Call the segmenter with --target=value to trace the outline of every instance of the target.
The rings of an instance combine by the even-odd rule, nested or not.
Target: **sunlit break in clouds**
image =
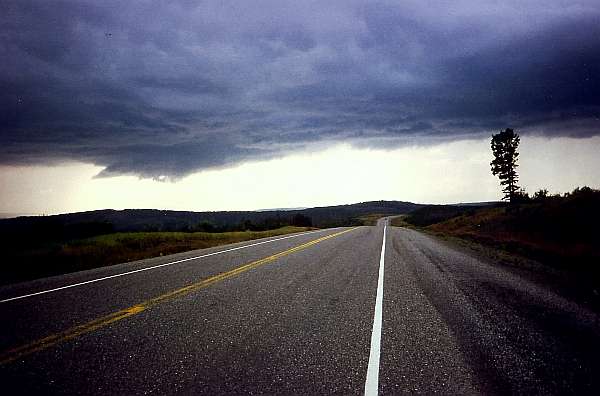
[[[375,199],[417,200],[435,202],[499,199],[497,184],[489,174],[487,138],[509,126],[537,146],[523,151],[521,170],[525,188],[538,188],[537,179],[552,180],[557,189],[570,186],[567,175],[577,175],[580,185],[598,183],[590,168],[600,169],[599,161],[592,158],[581,161],[556,151],[556,142],[562,142],[561,151],[591,150],[599,153],[600,117],[600,3],[596,1],[443,1],[432,3],[420,1],[252,1],[4,1],[0,21],[0,177],[3,181],[0,211],[64,211],[122,206],[203,209],[255,209],[267,206],[303,206]],[[235,198],[214,198],[233,170],[295,162],[297,173],[310,168],[312,155],[325,155],[335,164],[341,146],[355,155],[362,168],[354,183],[367,186],[372,175],[386,175],[382,183],[400,183],[402,169],[383,169],[372,153],[383,156],[411,152],[410,174],[430,178],[428,164],[444,162],[449,173],[461,170],[466,187],[495,183],[495,190],[465,188],[440,194],[430,179],[412,179],[405,185],[367,194],[363,188],[343,190],[341,181],[357,171],[339,166],[333,182],[317,171],[311,176],[319,190],[307,187],[296,194],[272,193],[267,187],[255,192],[250,185]],[[77,202],[63,190],[50,210],[40,204],[18,205],[13,202],[27,202],[24,186],[55,183],[54,191],[60,190],[61,180],[42,180],[43,169],[64,169],[77,163],[80,186],[105,183],[103,193]],[[161,200],[97,198],[149,185],[155,189],[199,194],[193,204],[165,192]],[[468,171],[466,158],[480,157],[475,169]],[[274,186],[282,181],[273,173],[264,185]],[[561,171],[553,164],[539,165],[562,157]],[[464,155],[449,155],[459,142]],[[528,162],[538,164],[535,171],[525,166]],[[347,191],[342,198],[332,191]],[[437,149],[439,157],[427,156]]]

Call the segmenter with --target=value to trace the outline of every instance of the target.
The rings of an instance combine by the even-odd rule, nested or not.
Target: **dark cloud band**
[[[10,1],[0,19],[0,128],[0,164],[25,164],[77,160],[107,167],[100,176],[134,174],[143,177],[180,177],[198,170],[226,166],[248,160],[270,158],[311,143],[344,141],[363,146],[399,145],[418,142],[424,144],[486,135],[506,126],[541,135],[582,137],[600,134],[600,6],[595,2],[516,2],[503,6],[474,2],[450,2],[433,10],[417,2],[403,2],[402,6],[381,2],[330,2],[324,3],[272,2],[165,2]]]

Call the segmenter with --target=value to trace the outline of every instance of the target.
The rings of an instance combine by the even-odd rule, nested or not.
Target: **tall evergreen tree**
[[[490,163],[491,169],[493,175],[499,175],[500,183],[503,187],[504,199],[514,202],[516,196],[519,190],[518,181],[518,176],[516,169],[518,166],[517,162],[519,154],[517,150],[521,138],[512,129],[508,128],[496,134],[492,135],[491,144],[491,148],[495,159]]]

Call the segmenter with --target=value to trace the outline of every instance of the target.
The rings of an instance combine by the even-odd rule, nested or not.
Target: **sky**
[[[436,203],[496,200],[502,197],[498,182],[490,173],[490,135],[510,126],[522,136],[520,166],[521,183],[530,193],[541,187],[560,193],[582,184],[600,188],[600,3],[596,1],[266,1],[4,1],[0,22],[0,212],[41,214],[105,208],[151,208],[193,210],[222,210],[314,206],[384,199]]]

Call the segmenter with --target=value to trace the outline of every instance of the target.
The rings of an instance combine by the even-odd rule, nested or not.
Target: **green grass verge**
[[[2,283],[9,283],[105,266],[192,250],[281,235],[306,231],[313,228],[288,226],[277,229],[264,231],[247,231],[216,233],[196,232],[192,233],[176,232],[145,232],[115,233],[62,243],[48,244],[40,247],[10,252],[10,258],[2,268]]]
[[[369,214],[358,217],[357,219],[359,223],[365,226],[372,226],[376,225],[378,220],[383,217],[388,216],[385,214]]]
[[[428,233],[451,243],[455,246],[459,245],[499,263],[519,271],[528,271],[538,277],[546,277],[574,295],[580,296],[582,300],[600,308],[600,234],[597,227],[600,222],[600,190],[577,190],[568,195],[527,202],[508,208],[504,207],[458,208],[450,206],[434,206],[424,207],[403,218],[399,217],[392,220],[392,225],[416,229]]]
[[[388,223],[392,226],[410,228],[415,228],[415,226],[407,222],[406,219],[408,215],[400,215],[390,219],[390,223]]]

